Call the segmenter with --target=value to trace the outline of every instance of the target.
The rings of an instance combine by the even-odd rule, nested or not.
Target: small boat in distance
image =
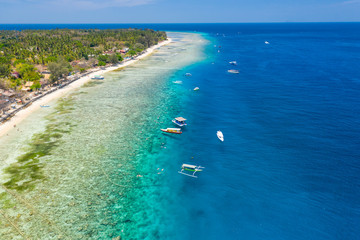
[[[224,141],[224,137],[222,132],[220,130],[218,131],[217,132],[217,136],[219,139],[219,140],[223,142]]]
[[[263,42],[266,44],[271,44],[267,41]]]
[[[104,77],[100,75],[93,75],[95,76],[91,77],[91,79],[95,79],[100,80],[104,79]]]
[[[181,128],[169,128],[165,129],[161,129],[161,131],[169,133],[179,134],[183,133],[181,132]]]
[[[51,106],[49,105],[40,105],[40,107],[44,108],[49,107]]]
[[[185,76],[189,77],[193,75],[191,73],[187,73],[186,72]]]
[[[197,91],[199,90],[199,87],[196,87],[192,90]]]
[[[197,176],[195,176],[196,172],[201,172],[204,167],[194,165],[186,164],[182,164],[181,169],[181,171],[178,171],[178,173],[188,176],[192,177],[197,178]],[[192,172],[192,174],[186,173],[186,171],[188,172]]]
[[[228,63],[232,65],[237,65],[237,62],[236,61],[232,61]]]
[[[181,127],[185,126],[187,125],[186,120],[186,119],[182,117],[178,117],[174,119],[173,118],[172,122],[177,125]]]
[[[178,84],[182,84],[183,82],[178,80],[176,81],[175,81],[172,83]]]
[[[239,74],[239,70],[238,70],[231,69],[227,71],[230,73],[237,74]]]

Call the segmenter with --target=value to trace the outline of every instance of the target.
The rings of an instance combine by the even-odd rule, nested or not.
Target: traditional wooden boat
[[[196,178],[198,177],[194,175],[198,172],[201,172],[204,167],[194,165],[186,164],[182,164],[181,169],[181,171],[178,171],[178,173],[188,176]],[[188,172],[190,173],[187,173]],[[190,174],[191,173],[193,174]]]
[[[178,117],[174,119],[173,118],[172,122],[177,125],[181,127],[185,126],[187,125],[186,120],[186,119],[182,117]]]
[[[183,133],[181,132],[181,128],[169,128],[165,129],[161,129],[161,131],[169,133],[179,134]]]
[[[100,75],[94,75],[91,79],[101,80],[105,78],[104,77]]]

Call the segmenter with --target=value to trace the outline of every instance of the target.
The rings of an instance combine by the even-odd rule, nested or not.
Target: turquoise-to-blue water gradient
[[[192,78],[184,81],[187,88],[198,86],[200,90],[197,95],[182,102],[184,117],[189,118],[189,125],[177,145],[184,160],[194,157],[192,162],[206,167],[198,179],[185,178],[179,195],[183,208],[190,212],[190,217],[184,223],[187,227],[187,239],[359,239],[360,233],[360,70],[360,24],[235,24],[206,26],[213,45],[207,48],[208,61],[185,70],[192,73]],[[222,144],[215,136],[218,129],[224,133],[225,140]],[[227,69],[238,69],[240,74],[228,74]],[[238,66],[230,66],[228,61],[238,61]]]
[[[360,65],[360,23],[279,23],[275,24],[143,24],[5,25],[0,25],[1,29],[48,28],[60,27],[75,28],[118,28],[127,27],[152,28],[161,30],[198,32],[210,41],[206,48],[206,59],[178,71],[169,77],[169,87],[178,92],[176,106],[177,114],[188,119],[188,125],[181,136],[169,136],[163,156],[168,164],[164,166],[166,175],[168,196],[177,196],[168,203],[169,214],[176,214],[175,219],[178,229],[168,234],[168,239],[300,239],[328,240],[333,239],[359,239],[360,233]],[[177,174],[182,163],[198,164],[205,167],[197,179]],[[216,136],[217,129],[223,131],[225,142],[220,142]],[[240,74],[229,74],[228,69],[238,69]],[[176,80],[183,81],[182,85],[170,84]],[[230,65],[229,61],[237,61],[237,66]],[[191,77],[184,77],[185,72],[192,73]],[[191,91],[195,87],[201,88],[196,92]]]

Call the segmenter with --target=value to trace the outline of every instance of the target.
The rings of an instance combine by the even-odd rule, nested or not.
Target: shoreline
[[[154,52],[158,48],[168,44],[172,42],[172,38],[168,38],[168,39],[151,47],[146,49],[144,53],[131,60],[117,64],[118,65],[108,67],[104,70],[100,69],[96,70],[98,68],[90,69],[86,76],[80,77],[79,79],[75,80],[64,87],[55,89],[54,91],[44,95],[36,99],[33,103],[17,112],[8,120],[0,124],[0,138],[7,133],[17,125],[30,115],[31,113],[40,108],[40,105],[45,105],[51,101],[57,99],[61,97],[65,94],[82,86],[89,81],[94,74],[101,75],[118,69],[123,68],[135,63],[140,60],[148,56]]]

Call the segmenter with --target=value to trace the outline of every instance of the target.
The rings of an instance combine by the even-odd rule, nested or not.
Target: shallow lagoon
[[[4,208],[0,221],[5,227],[0,229],[0,238],[5,239],[21,239],[22,234],[26,237],[40,239],[56,239],[60,237],[70,239],[107,239],[120,236],[130,239],[144,239],[169,238],[175,229],[175,220],[169,217],[169,204],[176,199],[175,194],[170,192],[166,183],[169,179],[167,168],[167,158],[162,157],[168,145],[173,144],[172,139],[160,133],[159,129],[170,124],[173,116],[179,113],[181,108],[177,105],[177,95],[185,93],[183,89],[173,89],[170,78],[184,67],[204,58],[202,50],[207,41],[198,34],[180,33],[169,33],[174,42],[161,48],[150,56],[129,67],[106,74],[104,82],[91,81],[78,90],[53,103],[49,109],[40,109],[1,139],[2,159],[1,163],[2,175],[1,203]]]

